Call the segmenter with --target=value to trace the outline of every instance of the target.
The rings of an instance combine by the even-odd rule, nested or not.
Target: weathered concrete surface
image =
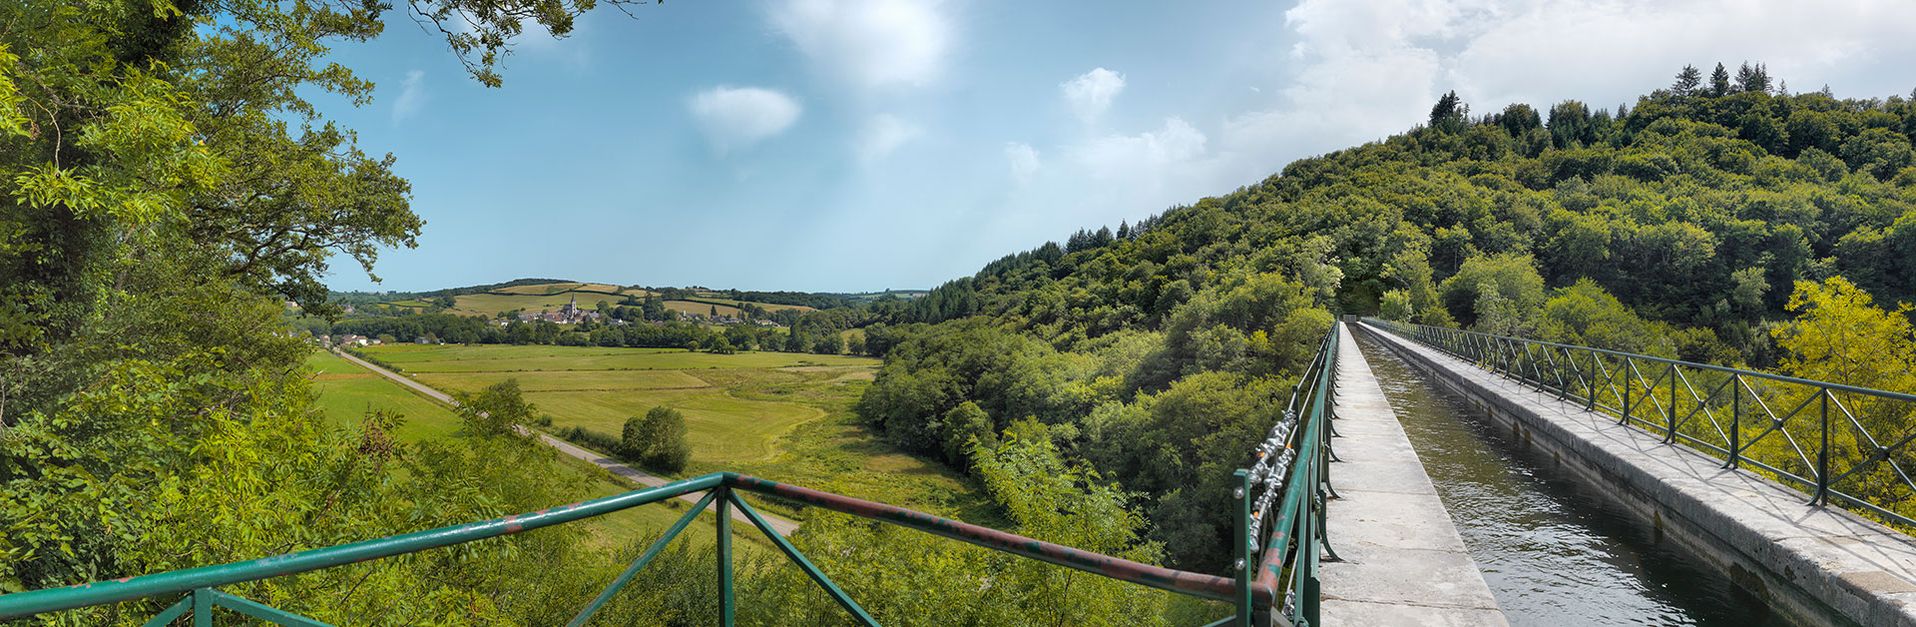
[[[1720,462],[1684,447],[1661,443],[1659,438],[1512,380],[1381,330],[1358,326],[1443,386],[1464,396],[1499,424],[1512,429],[1520,441],[1553,454],[1563,471],[1601,488],[1601,492],[1655,524],[1665,537],[1677,541],[1777,610],[1806,625],[1916,626],[1916,543],[1910,537],[1837,508],[1815,508],[1805,505],[1809,497],[1746,471],[1723,469]]]
[[[1329,478],[1340,498],[1328,501],[1328,542],[1343,560],[1320,565],[1324,625],[1396,626],[1400,625],[1463,626],[1503,625],[1508,624],[1456,529],[1380,387],[1346,326],[1337,358],[1335,413],[1335,429],[1340,436],[1331,442],[1339,462],[1331,464]]]

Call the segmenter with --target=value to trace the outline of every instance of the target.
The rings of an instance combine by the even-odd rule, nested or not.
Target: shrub
[[[563,439],[612,455],[620,455],[622,443],[619,438],[606,434],[586,429],[582,427],[575,426],[559,431],[558,435]]]
[[[683,470],[689,458],[689,445],[686,440],[683,416],[676,410],[662,406],[655,406],[642,417],[632,417],[626,421],[617,451],[622,456],[648,468],[662,472],[675,473]]]

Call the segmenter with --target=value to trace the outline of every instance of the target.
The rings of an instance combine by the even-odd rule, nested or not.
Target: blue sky
[[[399,173],[413,181],[412,208],[428,222],[417,248],[384,253],[375,285],[352,263],[336,264],[333,288],[421,290],[541,275],[632,284],[841,291],[932,287],[1000,257],[1090,227],[1136,219],[1257,181],[1295,159],[1382,137],[1419,123],[1438,94],[1454,88],[1479,112],[1573,98],[1609,107],[1664,84],[1681,64],[1762,60],[1795,91],[1830,85],[1846,97],[1908,94],[1916,79],[1904,60],[1916,53],[1916,3],[1743,0],[1618,0],[1584,3],[1543,0],[1302,0],[1298,2],[1001,2],[982,0],[690,0],[590,13],[565,40],[534,30],[504,63],[505,87],[489,90],[470,78],[440,40],[397,11],[379,40],[337,48],[333,56],[378,85],[375,102],[362,108],[322,97],[322,110],[358,132],[363,149],[397,154]]]

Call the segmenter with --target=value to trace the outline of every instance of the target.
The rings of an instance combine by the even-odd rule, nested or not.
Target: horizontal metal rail
[[[724,471],[598,499],[512,516],[251,560],[55,588],[0,595],[0,620],[70,609],[183,594],[147,623],[161,626],[190,613],[198,625],[207,625],[215,606],[279,625],[324,625],[319,621],[219,591],[222,587],[503,536],[581,520],[701,491],[708,494],[581,611],[571,624],[582,626],[709,505],[718,508],[721,624],[731,625],[733,614],[729,508],[734,507],[862,625],[879,623],[772,528],[736,492],[743,491],[771,495],[834,511],[893,524],[1114,579],[1210,600],[1231,601],[1238,586],[1233,579],[1160,567],[1065,546],[903,508]]]
[[[1325,541],[1326,525],[1324,499],[1334,496],[1328,478],[1329,462],[1335,459],[1330,443],[1337,352],[1340,345],[1342,322],[1335,322],[1321,341],[1317,352],[1294,388],[1282,418],[1256,450],[1250,468],[1238,470],[1233,494],[1238,506],[1232,565],[1237,585],[1235,604],[1242,625],[1275,625],[1281,619],[1284,624],[1304,626],[1321,624],[1319,560],[1337,558]]]
[[[1665,443],[1684,446],[1722,460],[1725,468],[1747,468],[1806,493],[1809,505],[1820,507],[1832,502],[1908,530],[1916,527],[1916,481],[1906,469],[1916,464],[1916,395],[1613,350],[1367,318],[1366,323],[1511,378],[1660,437]]]

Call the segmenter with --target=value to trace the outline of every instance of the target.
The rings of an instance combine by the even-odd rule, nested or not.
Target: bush
[[[622,443],[619,439],[610,435],[586,429],[582,427],[575,426],[559,431],[560,437],[572,442],[609,454],[616,455],[620,454]]]
[[[629,418],[625,424],[617,450],[619,454],[648,468],[662,472],[675,473],[683,470],[689,458],[689,445],[686,440],[683,416],[678,411],[664,406],[654,406],[645,416]]]

